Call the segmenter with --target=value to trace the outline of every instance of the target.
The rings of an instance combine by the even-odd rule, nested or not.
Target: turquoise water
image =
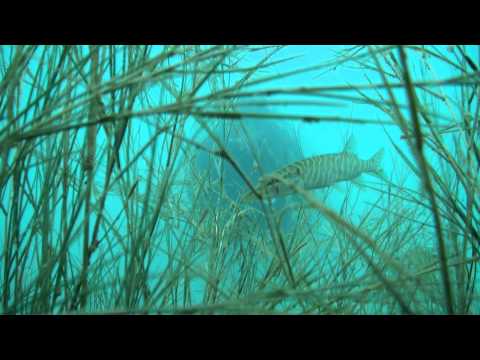
[[[104,190],[110,156],[120,128],[97,128],[90,224],[86,233],[93,238],[95,222],[99,221],[99,248],[91,255],[88,275],[91,298],[83,310],[101,312],[122,309],[154,308],[172,311],[193,306],[240,303],[252,312],[282,311],[291,312],[402,313],[393,292],[387,289],[382,273],[389,279],[396,278],[389,258],[398,262],[405,271],[419,271],[438,260],[438,240],[426,190],[406,162],[418,163],[402,131],[387,110],[390,93],[374,85],[384,83],[369,52],[357,62],[339,60],[351,46],[322,46],[287,46],[273,53],[271,48],[250,52],[239,49],[224,58],[194,55],[215,47],[203,46],[158,61],[154,68],[147,62],[135,68],[135,57],[127,58],[120,48],[114,56],[106,46],[100,50],[104,60],[100,82],[109,85],[101,89],[106,114],[132,111],[119,153],[119,167],[114,166],[109,188]],[[2,154],[2,211],[0,215],[2,275],[3,312],[21,299],[41,298],[51,307],[38,307],[40,312],[67,312],[84,260],[85,217],[84,206],[75,214],[88,180],[81,167],[86,146],[87,126],[66,133],[44,135]],[[88,57],[88,47],[78,47],[78,55],[68,55],[65,63],[72,68],[69,80],[51,88],[52,71],[35,77],[35,70],[61,60],[61,49],[41,47],[33,51],[29,62],[18,77],[21,85],[2,90],[0,109],[2,120],[0,139],[6,144],[11,134],[87,121],[89,101],[96,96],[88,79],[93,66],[89,60],[80,68],[82,56]],[[382,165],[386,180],[363,174],[356,185],[346,181],[334,187],[310,192],[314,200],[333,211],[375,241],[375,247],[363,244],[365,257],[350,243],[349,236],[360,240],[297,194],[247,206],[237,204],[249,188],[240,172],[255,186],[262,176],[302,158],[341,151],[351,135],[355,142],[354,153],[366,161],[380,149],[385,149]],[[470,105],[465,103],[474,85],[433,85],[429,83],[462,76],[468,68],[460,51],[444,46],[427,46],[408,51],[408,68],[413,82],[427,83],[416,88],[418,99],[438,129],[462,123],[466,108],[478,122],[478,94]],[[426,161],[451,187],[455,202],[472,220],[472,229],[478,229],[478,211],[467,198],[466,183],[473,189],[470,199],[477,202],[474,149],[467,151],[466,139],[459,131],[441,134],[441,146],[452,154],[457,166],[438,155],[439,145],[423,147]],[[347,284],[349,305],[310,305],[311,301],[323,304],[323,300],[299,300],[299,296],[285,296],[275,304],[260,305],[258,298],[247,306],[242,300],[270,291],[317,291],[322,288]],[[472,253],[472,243],[451,240],[467,238],[461,219],[448,219],[450,208],[439,200],[448,253]],[[444,313],[446,304],[433,299],[443,295],[440,269],[431,276],[437,287],[411,305],[413,312]],[[405,84],[390,75],[393,96],[411,129],[412,121]],[[369,286],[375,281],[385,284],[381,291],[360,306],[355,299],[362,286]],[[40,295],[44,277],[42,266],[51,267],[48,279],[62,287],[61,296]],[[3,46],[2,70],[4,80],[15,63],[15,54],[26,49]],[[266,58],[275,64],[254,71],[240,90],[231,88],[249,70],[228,73],[229,66],[251,70]],[[461,270],[450,270],[458,310],[462,299]],[[416,205],[391,193],[406,194],[410,189],[424,207],[413,213]],[[152,45],[146,59],[158,59],[170,48]],[[166,105],[195,102],[195,108],[171,113]],[[214,153],[221,146],[227,150],[239,168]],[[202,112],[239,113],[241,118],[197,115]],[[458,185],[458,167],[468,169],[471,177]],[[463,52],[478,63],[477,47],[465,46]],[[48,247],[58,254],[67,253],[67,265],[59,265],[60,255],[49,258]],[[34,105],[36,86],[49,93]],[[387,75],[394,73],[385,59],[379,60]],[[78,102],[66,115],[68,95]],[[361,100],[367,97],[378,100],[383,109]],[[104,211],[99,219],[100,199],[106,191]],[[473,268],[469,268],[468,292],[476,281],[472,276]],[[446,190],[434,180],[434,189],[443,197]],[[430,133],[425,118],[421,120],[423,135]],[[414,254],[421,253],[420,265],[411,263]],[[57,163],[54,173],[44,164]],[[318,117],[320,121],[301,121],[308,117]],[[34,311],[23,302],[23,312]],[[398,48],[390,52],[399,61]],[[120,86],[120,79],[135,79]],[[144,286],[155,296],[144,295]],[[476,312],[475,304],[470,304],[469,312]],[[63,266],[70,274],[59,275]],[[24,164],[17,173],[14,164]],[[242,312],[236,304],[231,312]],[[154,132],[160,132],[153,146]],[[24,189],[19,196],[17,182]],[[168,132],[158,130],[168,124]],[[50,124],[47,119],[59,114]],[[20,126],[7,125],[15,120]],[[169,190],[162,195],[163,185]]]

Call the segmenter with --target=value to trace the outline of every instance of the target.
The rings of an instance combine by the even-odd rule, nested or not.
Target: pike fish
[[[305,190],[311,190],[329,187],[339,182],[346,181],[351,181],[355,183],[357,178],[364,173],[368,173],[383,178],[383,172],[381,167],[381,163],[383,156],[383,148],[376,152],[370,159],[364,160],[360,159],[353,152],[353,139],[351,136],[342,151],[338,153],[326,154],[315,156],[298,161],[288,165],[260,178],[256,191],[263,197],[268,198],[272,198],[289,195],[296,191],[287,183],[289,182]],[[253,192],[247,192],[242,198],[241,202],[248,202],[257,198]]]

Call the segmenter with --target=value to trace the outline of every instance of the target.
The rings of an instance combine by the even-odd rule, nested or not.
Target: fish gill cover
[[[475,314],[480,313],[477,275],[479,236],[479,47],[458,45],[352,46],[142,46],[45,46],[0,46],[0,311],[5,314],[84,314],[88,313],[167,314]]]

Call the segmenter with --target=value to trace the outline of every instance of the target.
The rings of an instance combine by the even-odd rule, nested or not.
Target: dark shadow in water
[[[242,170],[255,186],[262,174],[267,174],[283,166],[303,158],[300,141],[292,125],[281,121],[250,119],[246,118],[240,122],[224,121],[215,131],[216,135],[220,138],[231,155],[237,162]],[[214,157],[210,154],[203,152],[198,155],[196,164],[199,170],[208,174],[209,184],[215,184],[212,191],[205,195],[205,200],[213,206],[227,206],[224,196],[219,195],[222,188],[225,196],[236,202],[248,189],[241,177],[229,163]],[[236,111],[254,113],[274,113],[270,107],[261,104],[257,105],[238,105]],[[286,198],[276,198],[273,206],[274,210],[284,208],[286,204]],[[283,227],[289,226],[291,215],[287,214],[283,220]],[[210,139],[206,139],[205,144],[208,148],[215,148],[214,142]],[[259,208],[259,204],[255,202],[252,206]]]

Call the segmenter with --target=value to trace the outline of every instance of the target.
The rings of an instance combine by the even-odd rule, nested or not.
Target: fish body
[[[297,186],[306,190],[318,189],[328,187],[338,182],[354,180],[364,173],[370,173],[382,176],[382,170],[380,165],[383,155],[383,149],[379,150],[373,157],[365,161],[359,158],[346,147],[342,152],[338,153],[318,155],[295,162],[277,170],[270,174],[261,177],[258,185],[256,189],[261,196],[270,198],[292,194],[296,191],[285,182],[290,182]],[[250,192],[244,198],[245,202],[255,198],[254,194]]]

